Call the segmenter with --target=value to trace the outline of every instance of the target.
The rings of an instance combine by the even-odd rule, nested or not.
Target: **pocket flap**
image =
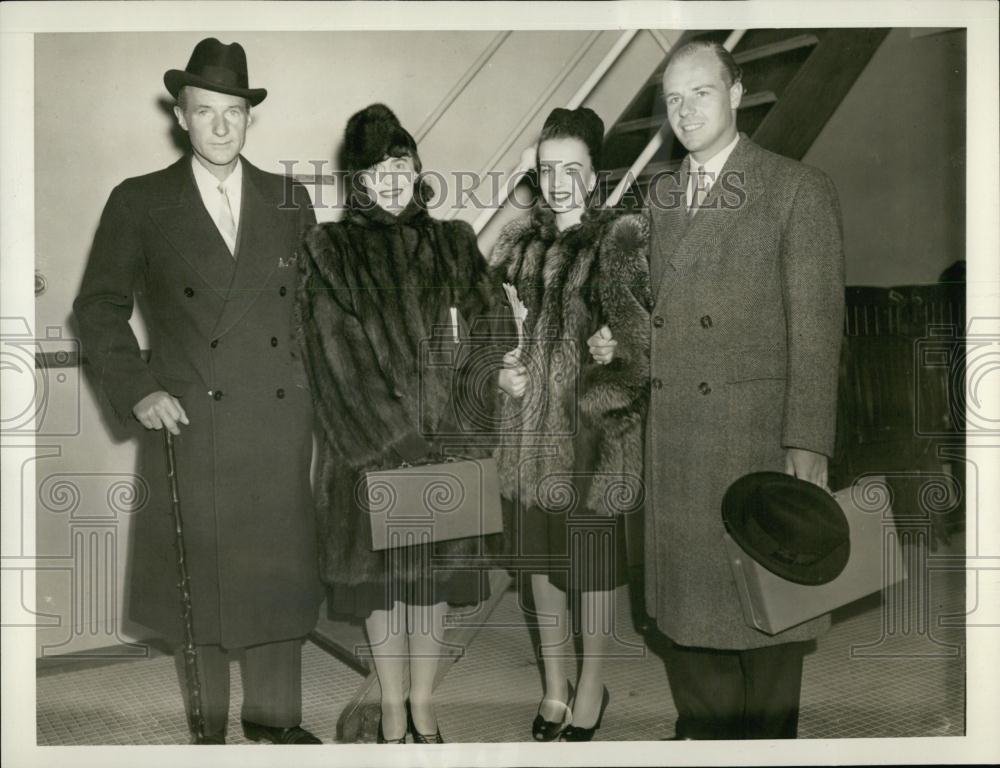
[[[783,354],[779,358],[773,350],[747,350],[739,354],[731,365],[729,383],[758,380],[784,380],[788,373]]]

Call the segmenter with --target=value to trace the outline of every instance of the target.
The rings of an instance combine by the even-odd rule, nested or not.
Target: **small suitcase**
[[[800,585],[779,577],[752,559],[726,532],[723,538],[735,579],[745,619],[749,625],[765,633],[773,635],[883,589],[905,578],[902,555],[888,500],[874,509],[861,509],[855,501],[859,499],[881,498],[885,488],[885,477],[871,476],[860,479],[855,486],[838,491],[834,496],[844,512],[850,528],[850,559],[842,572],[830,582],[816,586]],[[866,489],[865,484],[877,486]]]
[[[492,458],[450,460],[434,464],[410,465],[388,470],[365,472],[366,483],[361,495],[362,506],[370,515],[373,551],[503,532],[503,526],[496,461]]]

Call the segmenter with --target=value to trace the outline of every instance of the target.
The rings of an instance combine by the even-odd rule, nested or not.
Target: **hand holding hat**
[[[741,477],[728,488],[722,501],[722,516],[727,532],[744,551],[769,571],[793,583],[816,586],[830,582],[842,572],[850,557],[850,528],[843,510],[827,490],[807,481],[779,472],[756,472]]]

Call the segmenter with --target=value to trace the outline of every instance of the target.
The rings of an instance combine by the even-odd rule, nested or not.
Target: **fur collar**
[[[601,206],[589,205],[585,208],[579,224],[569,227],[561,232],[557,229],[555,213],[540,194],[532,209],[530,220],[537,237],[549,244],[560,238],[569,240],[570,247],[577,244],[572,241],[594,242],[596,236],[599,232],[616,214],[615,210]]]
[[[416,227],[423,226],[432,220],[425,206],[420,203],[416,193],[408,204],[399,214],[395,215],[375,204],[367,194],[355,190],[351,192],[346,210],[345,218],[352,223],[370,229],[407,225]]]

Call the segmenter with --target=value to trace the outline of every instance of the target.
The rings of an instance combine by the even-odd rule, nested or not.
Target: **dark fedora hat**
[[[830,582],[840,574],[848,562],[850,551],[850,530],[846,516],[836,500],[825,490],[809,482],[778,472],[756,472],[741,477],[728,488],[723,498],[722,515],[727,532],[742,549],[764,568],[789,581],[799,584],[816,586]]]
[[[252,107],[258,105],[267,95],[266,88],[248,88],[248,75],[245,51],[238,42],[225,45],[215,38],[207,38],[196,44],[185,70],[170,69],[164,75],[163,80],[168,91],[176,99],[181,88],[185,86],[193,86],[221,93],[245,97]]]

